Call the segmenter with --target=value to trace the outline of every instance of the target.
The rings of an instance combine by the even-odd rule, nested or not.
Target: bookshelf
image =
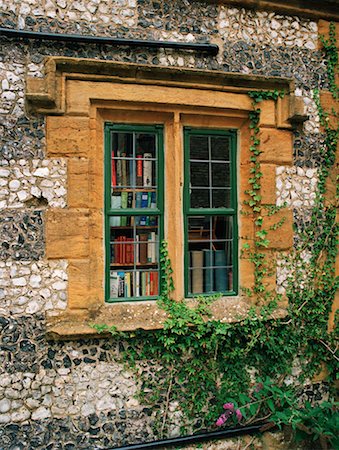
[[[159,172],[162,168],[161,156],[162,140],[162,129],[156,126],[124,125],[116,125],[110,124],[108,140],[109,147],[106,153],[107,178],[106,189],[110,193],[106,197],[106,266],[107,270],[106,283],[106,301],[112,302],[116,301],[139,300],[156,298],[159,294],[159,245],[161,237],[162,223],[162,186],[158,186]]]

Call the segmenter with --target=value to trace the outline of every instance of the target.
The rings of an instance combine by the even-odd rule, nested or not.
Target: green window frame
[[[163,238],[164,204],[164,167],[163,144],[163,125],[121,124],[105,123],[104,133],[105,139],[105,155],[104,186],[105,190],[104,201],[105,225],[105,299],[106,303],[147,300],[152,300],[158,298],[160,291],[160,243]]]
[[[190,297],[213,294],[220,292],[226,296],[238,295],[238,234],[237,211],[237,168],[236,153],[237,134],[236,130],[209,129],[184,127],[184,224],[185,242],[184,246],[185,296]]]

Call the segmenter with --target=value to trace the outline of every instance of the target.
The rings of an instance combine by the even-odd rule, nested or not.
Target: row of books
[[[126,187],[134,185],[145,187],[151,187],[153,180],[153,173],[152,166],[154,159],[151,153],[137,154],[136,159],[130,158],[127,159],[127,153],[119,150],[116,153],[112,150],[112,160],[111,179],[113,187],[120,186]]]
[[[159,279],[158,272],[154,271],[150,272],[143,271],[128,272],[130,271],[110,271],[110,298],[127,298],[136,297],[157,296],[159,291],[158,287]]]
[[[111,264],[145,264],[157,262],[157,236],[155,232],[150,232],[148,233],[141,233],[137,235],[135,239],[122,235],[117,237],[111,244]]]
[[[128,192],[124,191],[122,192],[111,196],[111,209],[117,210],[118,209],[126,209],[133,208],[140,209],[147,208],[156,209],[156,192],[135,192],[135,199],[133,192]],[[132,217],[124,216],[110,216],[110,226],[128,226],[132,225]],[[135,222],[136,225],[145,226],[151,225],[152,226],[156,225],[157,216],[134,216]]]
[[[191,263],[190,268],[190,292],[194,294],[213,292],[224,292],[231,289],[232,281],[232,269],[227,265],[226,250],[214,250],[204,249],[202,250],[195,250],[190,252]]]

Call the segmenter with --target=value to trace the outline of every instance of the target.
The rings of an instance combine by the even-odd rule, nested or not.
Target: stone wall
[[[35,31],[88,34],[122,37],[217,43],[221,48],[217,57],[182,51],[119,48],[106,45],[85,45],[44,42],[1,38],[0,55],[0,140],[1,144],[0,163],[0,330],[0,449],[82,449],[114,447],[128,443],[149,441],[158,438],[153,431],[155,411],[139,403],[134,397],[137,387],[132,375],[115,361],[120,345],[112,339],[62,342],[48,342],[44,333],[44,312],[65,310],[67,299],[67,263],[61,260],[51,262],[44,259],[44,217],[46,208],[67,206],[67,166],[63,159],[44,160],[45,142],[44,117],[26,115],[24,101],[26,76],[43,77],[43,58],[49,55],[59,55],[205,69],[293,78],[296,86],[295,94],[303,98],[309,118],[302,128],[294,133],[294,167],[278,167],[276,175],[276,187],[279,204],[285,202],[295,210],[295,220],[302,222],[314,200],[317,181],[317,168],[320,164],[319,149],[323,144],[316,108],[312,98],[313,89],[327,87],[323,55],[317,48],[317,22],[270,12],[257,12],[195,1],[174,0],[170,2],[145,0],[83,0],[68,2],[64,0],[0,0],[1,26]],[[279,265],[277,277],[281,287],[286,275]],[[172,434],[178,433],[178,427],[173,427]]]

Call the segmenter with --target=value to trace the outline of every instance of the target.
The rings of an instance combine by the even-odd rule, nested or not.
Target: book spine
[[[191,291],[193,294],[204,293],[203,286],[203,263],[204,255],[203,251],[197,250],[191,252],[191,268],[192,266],[191,274]]]
[[[123,209],[127,209],[128,199],[128,193],[124,191],[121,194],[121,208]],[[121,216],[120,222],[120,226],[126,226],[127,224],[127,216]]]
[[[118,298],[118,294],[119,282],[118,272],[114,271],[110,271],[110,298]]]
[[[135,199],[136,197],[135,207],[136,209],[140,209],[141,207],[142,193],[140,192],[136,192]],[[135,222],[136,226],[140,225],[140,216],[136,216],[135,218]]]
[[[154,272],[153,282],[154,290],[154,295],[158,295],[159,289],[159,279],[158,272]]]
[[[146,264],[147,262],[147,245],[148,235],[146,234],[140,234],[139,236],[140,242],[139,246],[139,250],[140,264]]]
[[[147,273],[143,272],[141,274],[141,295],[144,296],[146,295],[146,274]]]
[[[111,183],[112,187],[115,187],[117,184],[116,172],[116,168],[114,152],[112,149],[111,162]]]
[[[152,162],[151,157],[152,159],[152,154],[150,153],[146,153],[144,154],[143,171],[143,185],[146,187],[151,187],[152,185]]]
[[[124,151],[121,155],[123,159],[121,161],[121,178],[122,186],[125,187],[127,186],[127,162],[125,158],[126,158],[126,154]]]
[[[122,184],[122,163],[121,159],[117,159],[116,170],[116,176],[117,186],[121,186]],[[117,153],[117,157],[120,158],[121,154],[121,153],[118,149]]]
[[[205,249],[203,250],[204,258],[204,291],[205,293],[212,292],[214,289],[214,282],[213,284],[214,278],[214,273],[213,267],[212,267],[214,263],[213,252],[212,250]]]
[[[222,292],[227,291],[228,287],[228,282],[226,270],[226,252],[223,250],[215,250],[214,252],[214,256],[215,272],[214,270],[215,276],[215,290],[219,292]]]
[[[120,298],[125,296],[125,272],[121,271],[119,272],[118,273],[118,297],[120,297]]]
[[[137,157],[136,165],[137,163],[136,172],[136,186],[142,186],[143,184],[143,165],[142,156],[143,155],[139,154],[135,157]]]
[[[139,297],[140,295],[140,273],[138,270],[135,274],[135,297]]]

